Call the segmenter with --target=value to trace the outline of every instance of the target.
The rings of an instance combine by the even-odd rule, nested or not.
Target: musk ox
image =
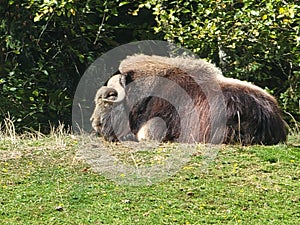
[[[286,141],[288,131],[286,123],[281,117],[280,110],[276,101],[272,96],[262,89],[252,84],[235,79],[224,77],[221,71],[212,64],[200,59],[177,57],[173,58],[151,55],[140,55],[129,56],[120,63],[119,71],[112,76],[103,87],[98,90],[95,97],[95,108],[91,118],[93,129],[107,140],[111,141],[126,140],[140,141],[144,139],[162,141],[183,142],[220,143],[230,144],[234,143],[271,145]]]

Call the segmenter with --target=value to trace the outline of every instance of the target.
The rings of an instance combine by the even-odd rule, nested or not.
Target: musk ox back
[[[140,141],[144,139],[149,140],[182,142],[223,143],[262,144],[268,145],[286,141],[288,131],[285,123],[280,114],[280,110],[276,101],[272,96],[257,86],[238,80],[224,77],[221,71],[212,64],[200,59],[185,58],[181,57],[171,58],[158,56],[134,55],[126,58],[120,63],[119,71],[108,80],[107,84],[99,89],[95,97],[95,108],[91,119],[93,128],[108,141],[128,140]]]

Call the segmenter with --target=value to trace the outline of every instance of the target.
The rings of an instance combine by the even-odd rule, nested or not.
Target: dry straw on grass
[[[65,151],[67,148],[74,147],[77,143],[74,136],[71,134],[71,130],[63,124],[58,124],[60,125],[56,127],[52,126],[50,133],[46,135],[38,131],[23,132],[22,134],[18,134],[15,128],[14,121],[10,118],[6,118],[0,125],[0,161],[19,158],[30,155],[34,152],[42,152],[46,155],[51,155],[55,151]],[[66,151],[66,156],[70,153]]]

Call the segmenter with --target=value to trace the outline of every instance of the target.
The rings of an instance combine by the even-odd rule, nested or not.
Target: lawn
[[[23,136],[16,136],[10,133],[0,135],[0,224],[6,225],[63,224],[151,224],[155,225],[164,224],[243,224],[247,225],[256,224],[300,224],[300,140],[299,135],[291,136],[288,143],[274,146],[219,146],[216,156],[204,169],[203,165],[205,145],[196,146],[189,160],[169,176],[157,182],[134,185],[127,183],[123,184],[99,173],[100,165],[92,164],[77,155],[81,145],[82,138],[55,130],[51,135],[45,136],[38,133]],[[117,145],[109,145],[113,152],[124,164],[139,167],[147,165],[160,165],[170,155],[174,146],[166,144],[158,147],[151,152],[128,153]]]

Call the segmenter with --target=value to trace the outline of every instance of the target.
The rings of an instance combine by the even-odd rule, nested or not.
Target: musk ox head
[[[119,103],[124,100],[125,96],[125,75],[119,74],[114,76],[108,81],[106,86],[101,87],[97,92],[94,100],[95,102],[95,108],[93,114],[91,118],[92,126],[94,130],[111,141],[116,140],[116,136],[115,136],[113,128],[111,124],[111,113],[113,109],[115,103]]]
[[[114,75],[108,80],[107,84],[99,89],[95,97],[95,108],[91,118],[92,125],[95,131],[109,141],[128,140],[145,140],[192,142],[232,143],[253,144],[274,144],[286,141],[287,133],[286,123],[282,119],[278,105],[275,99],[262,89],[254,85],[234,79],[224,77],[219,69],[213,65],[200,59],[159,57],[161,56],[134,55],[127,58],[120,63],[119,74]]]

